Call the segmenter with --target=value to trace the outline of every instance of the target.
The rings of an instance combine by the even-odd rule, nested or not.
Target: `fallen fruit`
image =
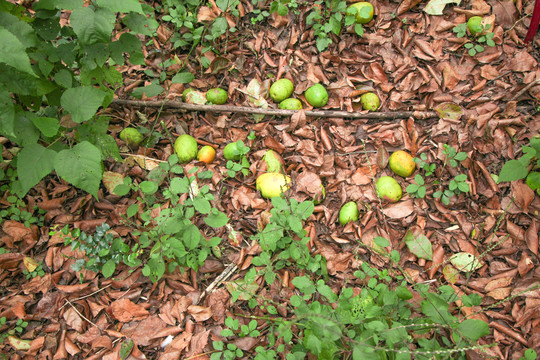
[[[268,150],[263,157],[263,159],[266,164],[266,171],[272,173],[281,173],[282,171],[283,165],[283,161],[280,155],[276,153],[276,152],[272,150]]]
[[[393,153],[389,158],[389,165],[392,171],[398,175],[403,177],[407,177],[411,175],[415,170],[416,165],[411,155],[404,151],[400,150]]]
[[[186,163],[196,158],[197,154],[197,146],[198,148],[197,142],[193,136],[187,134],[183,134],[176,139],[174,146],[175,151],[181,163]]]
[[[183,91],[182,96],[183,103],[184,102],[186,102],[186,99],[189,93],[191,93],[195,91],[193,88],[187,88]]]
[[[212,104],[219,105],[225,104],[227,102],[228,96],[227,92],[223,89],[219,88],[211,88],[213,89],[209,89],[206,93],[206,100]]]
[[[351,222],[358,220],[359,216],[359,211],[356,202],[352,201],[350,201],[343,205],[339,213],[339,221],[341,225],[345,225]]]
[[[467,26],[470,33],[474,36],[481,34],[484,30],[483,19],[481,16],[472,16],[467,22]]]
[[[301,101],[295,98],[287,98],[279,103],[279,107],[280,109],[293,110],[299,110],[303,109]]]
[[[261,193],[264,198],[270,198],[280,196],[281,194],[289,189],[288,185],[291,180],[289,176],[284,175],[280,173],[264,173],[259,176],[256,181],[256,187]]]
[[[235,161],[237,161],[241,159],[242,154],[238,149],[237,144],[238,143],[234,142],[226,145],[223,151],[223,155],[225,159]]]
[[[311,106],[316,107],[322,107],[326,105],[328,101],[328,93],[324,86],[319,83],[317,83],[306,90],[305,95],[306,100]]]
[[[534,171],[528,174],[526,178],[526,183],[532,190],[537,192],[540,193],[540,172]]]
[[[379,197],[383,200],[391,202],[396,202],[400,200],[402,196],[402,191],[401,187],[395,179],[389,176],[383,176],[377,180],[376,185],[377,193]]]
[[[143,136],[137,129],[133,128],[126,128],[121,131],[119,136],[121,140],[123,140],[128,146],[133,147],[137,147],[142,141],[144,137]]]
[[[204,162],[208,164],[212,163],[214,160],[216,155],[216,151],[215,150],[212,146],[207,145],[205,146],[204,146],[198,151],[197,155],[197,159]]]
[[[374,93],[373,92],[369,92],[363,94],[360,99],[362,106],[363,110],[375,111],[379,108],[380,104],[380,100],[378,96]]]
[[[360,24],[364,24],[368,23],[373,19],[374,9],[372,4],[368,2],[358,2],[348,6],[346,14],[349,15],[354,14],[356,18],[356,22]]]
[[[279,103],[288,98],[292,95],[294,88],[294,84],[289,79],[283,78],[273,83],[270,88],[269,91],[270,96],[274,101]]]

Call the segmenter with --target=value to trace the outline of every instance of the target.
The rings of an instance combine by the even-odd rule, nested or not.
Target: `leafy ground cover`
[[[538,266],[540,99],[539,41],[527,48],[522,43],[534,4],[526,1],[406,2],[373,1],[361,23],[346,1],[257,0],[173,1],[0,1],[0,103],[0,141],[2,145],[0,217],[0,357],[7,359],[233,359],[237,358],[276,359],[535,359],[540,350],[540,272]],[[318,110],[363,112],[361,95],[372,92],[381,102],[370,108],[389,116],[378,120],[307,116],[303,109],[290,116],[265,116],[216,107],[209,111],[175,111],[163,103],[158,107],[116,101],[126,99],[183,101],[195,105],[207,104],[206,90],[221,88],[213,104],[278,109],[269,93],[270,85],[284,77],[293,83],[292,97],[311,110],[304,91],[319,83]],[[402,149],[413,156],[416,170],[394,173],[388,164],[391,154]],[[383,176],[392,177],[390,195],[376,183]],[[196,145],[213,147],[217,154],[196,155]],[[474,16],[482,17],[471,32],[466,21]]]

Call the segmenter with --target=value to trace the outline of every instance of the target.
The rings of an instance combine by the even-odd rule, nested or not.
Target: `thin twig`
[[[510,100],[511,101],[513,101],[517,99],[527,91],[533,87],[540,84],[540,79],[536,79],[538,80],[533,81],[526,86],[513,96]]]
[[[76,301],[82,300],[86,298],[90,297],[106,289],[112,285],[110,284],[109,284],[104,287],[97,290],[87,295],[71,300],[75,302]],[[65,304],[58,310],[62,310],[63,308],[66,304]]]
[[[112,103],[119,105],[127,105],[141,107],[153,107],[183,110],[188,111],[230,112],[256,114],[279,116],[291,116],[297,112],[297,110],[289,110],[238,106],[224,105],[207,105],[191,104],[178,101],[149,101],[118,99],[114,99]],[[436,111],[410,111],[388,112],[356,112],[325,110],[303,110],[306,116],[317,117],[327,117],[373,120],[387,120],[415,118],[421,120],[438,117]]]
[[[216,288],[220,283],[224,281],[232,275],[238,268],[236,264],[232,263],[207,287],[203,293],[200,298],[202,299],[205,295],[213,292],[214,288]]]

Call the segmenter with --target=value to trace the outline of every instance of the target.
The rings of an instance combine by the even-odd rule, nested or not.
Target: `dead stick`
[[[153,107],[160,108],[160,107],[176,109],[187,111],[201,111],[224,112],[230,112],[256,114],[280,116],[292,116],[297,110],[268,109],[239,106],[221,105],[206,105],[192,104],[176,101],[147,101],[120,99],[114,99],[112,103],[119,105],[128,105],[140,107]],[[412,117],[416,119],[425,119],[438,117],[437,113],[433,111],[411,111],[389,112],[372,112],[368,113],[327,110],[304,110],[306,116],[319,117],[327,117],[361,119],[375,119],[382,120],[405,119]]]

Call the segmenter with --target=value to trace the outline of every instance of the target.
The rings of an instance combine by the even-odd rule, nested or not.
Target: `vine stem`
[[[291,116],[297,112],[296,110],[270,109],[240,106],[224,105],[209,105],[191,104],[178,101],[149,101],[122,99],[115,98],[111,103],[118,105],[126,105],[140,107],[147,107],[175,109],[185,111],[202,111],[243,113],[269,115],[280,116]],[[299,110],[304,112],[306,116],[319,117],[327,117],[372,120],[383,120],[406,119],[412,117],[416,119],[422,120],[439,117],[435,111],[410,111],[388,112],[354,112],[330,110]]]

